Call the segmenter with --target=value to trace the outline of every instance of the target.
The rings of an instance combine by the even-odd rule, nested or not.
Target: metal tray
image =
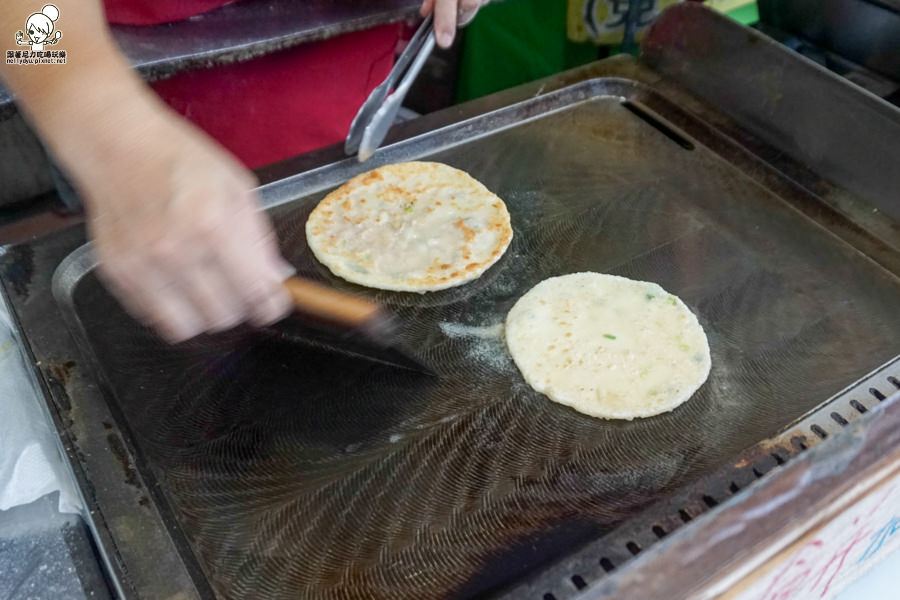
[[[304,274],[388,303],[412,324],[406,341],[427,355],[441,373],[437,380],[294,346],[243,329],[170,348],[126,317],[98,283],[88,249],[71,255],[56,273],[54,290],[79,344],[98,372],[114,418],[137,467],[129,475],[146,486],[201,595],[225,598],[462,598],[507,592],[520,579],[615,531],[661,499],[673,497],[747,449],[784,431],[840,391],[900,353],[900,278],[795,208],[816,199],[706,122],[683,110],[655,87],[622,78],[596,78],[390,146],[364,167],[344,160],[263,188],[287,258]],[[709,337],[714,365],[709,380],[691,401],[667,415],[630,422],[593,420],[530,391],[507,356],[498,326],[518,297],[544,278],[588,269],[656,282],[682,298],[697,314]],[[456,289],[425,295],[372,292],[334,278],[310,256],[302,228],[309,211],[329,189],[376,164],[415,159],[437,160],[466,170],[507,202],[516,234],[507,255],[478,281]]]

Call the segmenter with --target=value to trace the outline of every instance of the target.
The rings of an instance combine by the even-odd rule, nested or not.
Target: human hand
[[[434,13],[435,38],[439,46],[447,49],[453,42],[457,28],[468,24],[475,16],[480,7],[490,0],[424,0],[420,11],[423,17]]]
[[[82,57],[63,65],[47,65],[34,69],[0,63],[3,84],[15,94],[18,107],[76,187],[85,203],[89,227],[100,262],[98,273],[127,311],[172,341],[181,341],[207,330],[224,329],[245,320],[264,325],[287,313],[291,301],[282,284],[290,268],[279,255],[270,223],[258,209],[254,178],[228,153],[165,106],[137,76],[108,33],[101,0],[57,0],[67,13],[65,29],[70,56]],[[25,0],[7,0],[0,12],[0,31],[14,31],[24,13]]]
[[[88,144],[77,161],[66,161],[86,204],[89,228],[100,262],[98,274],[132,317],[155,328],[168,342],[179,342],[207,331],[225,330],[247,320],[261,326],[282,318],[290,309],[290,298],[281,284],[292,270],[279,254],[268,217],[259,210],[255,178],[232,157],[202,133],[161,106],[148,109],[137,102],[123,109],[133,113],[118,117],[118,139],[99,149]]]

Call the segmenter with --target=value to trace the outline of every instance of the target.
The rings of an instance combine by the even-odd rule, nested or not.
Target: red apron
[[[241,63],[180,73],[151,85],[163,100],[218,141],[251,168],[260,166],[341,141],[346,135],[354,115],[371,90],[385,78],[393,64],[394,52],[402,29],[398,23],[302,45]],[[107,17],[111,23],[148,25],[174,21],[217,8],[230,2],[220,0],[105,0]]]

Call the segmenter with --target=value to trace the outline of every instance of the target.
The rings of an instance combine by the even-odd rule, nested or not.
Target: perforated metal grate
[[[512,590],[507,596],[518,598],[536,598],[549,595],[561,600],[580,597],[580,593],[640,553],[640,543],[651,544],[654,537],[660,539],[742,490],[777,467],[852,423],[869,410],[856,398],[868,396],[875,399],[868,407],[892,397],[900,398],[900,381],[894,374],[900,375],[900,357],[839,393],[812,413],[770,440],[746,451],[731,464],[715,469],[688,490],[682,491],[668,501],[653,507],[624,526],[594,542],[551,571],[543,573],[528,583]],[[675,507],[690,505],[690,511]],[[615,557],[616,563],[608,557],[611,551]],[[664,520],[666,529],[659,522]]]

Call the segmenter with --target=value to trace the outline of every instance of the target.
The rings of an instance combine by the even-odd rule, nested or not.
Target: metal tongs
[[[417,30],[386,79],[374,89],[353,120],[345,145],[345,153],[349,156],[358,153],[358,162],[365,162],[382,143],[395,118],[408,91],[435,46],[433,16],[429,15]]]

